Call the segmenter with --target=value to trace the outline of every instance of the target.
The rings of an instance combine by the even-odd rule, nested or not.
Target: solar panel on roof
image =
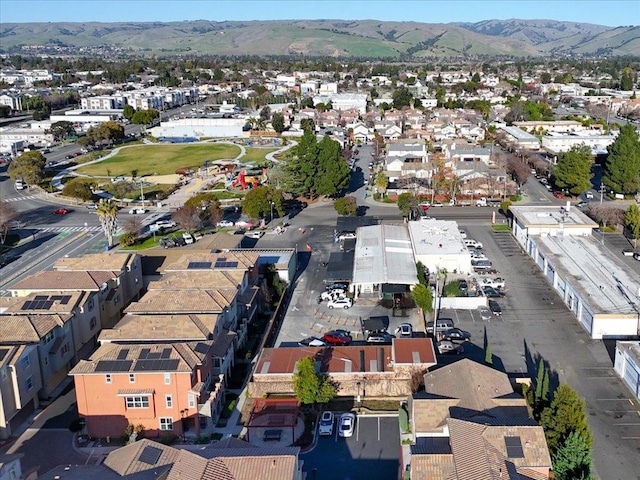
[[[21,308],[21,310],[30,310],[32,302],[30,301],[25,301]]]
[[[179,363],[179,359],[151,360],[148,359],[144,360],[138,360],[133,370],[137,372],[148,371],[173,371],[177,369]]]
[[[33,300],[36,301],[45,301],[49,299],[50,298],[46,295],[36,295]]]
[[[141,462],[146,463],[150,465],[155,465],[159,460],[162,453],[162,450],[158,448],[150,446],[146,446],[139,455],[138,460]]]
[[[522,445],[521,440],[519,436],[505,436],[504,439],[507,452],[507,458],[524,458],[524,454]]]
[[[49,301],[43,302],[43,309],[48,310],[53,306],[54,302],[51,300],[47,300]]]
[[[147,355],[147,359],[152,360],[152,359],[156,359],[156,360],[161,358],[161,353],[159,352],[151,352]]]
[[[148,348],[142,348],[138,356],[138,359],[147,359],[150,352],[150,349]]]
[[[125,360],[129,352],[129,349],[122,349],[118,354],[117,359],[120,360]]]
[[[54,301],[59,301],[64,297],[60,295],[51,295],[53,296],[49,296],[49,300]]]
[[[161,359],[168,359],[170,358],[172,349],[170,348],[164,348],[161,354]]]
[[[188,269],[210,269],[212,264],[211,262],[189,262],[187,268]]]
[[[71,296],[70,295],[66,295],[61,297],[60,303],[64,305],[68,304],[71,298]]]
[[[133,361],[129,360],[102,360],[97,362],[95,369],[95,372],[125,372],[130,370]]]

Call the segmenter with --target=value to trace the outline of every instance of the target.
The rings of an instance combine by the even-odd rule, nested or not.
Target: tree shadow
[[[361,217],[367,216],[366,215],[370,207],[365,205],[359,205],[356,212],[356,216]]]
[[[531,352],[525,339],[524,341],[523,339],[525,355],[525,363],[528,377],[531,379],[531,388],[535,390],[537,386],[537,381],[540,365],[542,360],[542,366],[548,371],[549,385],[549,399],[553,398],[553,394],[560,384],[559,374],[556,370],[551,368],[549,361],[544,358],[539,352]]]

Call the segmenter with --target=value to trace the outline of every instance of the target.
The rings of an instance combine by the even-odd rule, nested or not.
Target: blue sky
[[[101,21],[107,22],[128,21],[173,21],[202,19],[215,21],[236,20],[333,19],[343,19],[348,20],[367,19],[423,22],[427,23],[470,22],[493,19],[546,19],[592,23],[610,26],[620,26],[640,23],[640,0],[555,0],[551,1],[507,0],[488,1],[478,0],[344,0],[340,1],[324,0],[145,0],[0,0],[0,23],[27,22],[54,22],[63,21],[78,22]]]

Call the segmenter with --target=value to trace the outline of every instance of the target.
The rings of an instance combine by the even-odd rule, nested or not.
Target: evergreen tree
[[[318,403],[326,403],[336,396],[336,388],[326,376],[316,371],[314,358],[310,357],[304,357],[297,362],[293,380],[293,389],[298,400],[304,404],[311,404],[315,406]]]
[[[280,112],[274,112],[271,119],[271,123],[274,130],[278,133],[282,133],[285,129],[284,117],[282,113]]]
[[[635,127],[629,123],[621,127],[619,134],[615,141],[608,148],[608,155],[605,162],[605,170],[603,178],[604,185],[616,193],[629,194],[634,194],[640,190],[640,141]]]
[[[624,225],[629,231],[634,241],[634,248],[637,247],[637,240],[640,239],[640,208],[635,204],[631,204],[628,208],[625,213]]]
[[[552,172],[554,176],[556,186],[564,189],[568,189],[570,193],[577,196],[590,188],[592,175],[591,168],[593,163],[590,148],[584,145],[572,147],[568,152],[563,152],[559,154],[558,163]]]
[[[588,440],[575,431],[569,435],[564,443],[552,458],[553,470],[556,480],[585,480],[590,478],[592,461],[591,456],[591,450]]]
[[[433,296],[431,290],[428,285],[424,285],[420,283],[415,286],[412,292],[413,297],[416,304],[423,312],[427,312],[429,313],[433,312]]]
[[[581,436],[590,447],[592,443],[592,438],[587,421],[585,411],[585,401],[580,399],[576,391],[571,388],[568,384],[561,384],[555,392],[551,405],[542,412],[540,423],[544,430],[550,452],[554,454],[564,445],[570,434],[575,433]]]

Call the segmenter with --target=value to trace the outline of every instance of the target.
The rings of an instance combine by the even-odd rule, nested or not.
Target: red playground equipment
[[[231,186],[236,187],[240,186],[241,190],[245,190],[250,186],[251,188],[255,188],[261,183],[265,184],[268,178],[267,173],[266,174],[267,169],[262,169],[262,183],[257,176],[246,176],[246,170],[241,170],[238,176],[232,183]]]

